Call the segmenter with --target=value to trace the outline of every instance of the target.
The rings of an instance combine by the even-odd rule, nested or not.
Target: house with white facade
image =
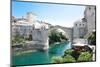
[[[33,41],[29,42],[29,46],[30,45],[34,46],[34,48],[43,49],[44,50],[48,49],[49,45],[48,44],[48,31],[49,27],[48,24],[47,24],[44,22],[37,20],[37,16],[31,12],[29,12],[28,11],[27,16],[26,18],[21,17],[23,18],[12,18],[13,22],[12,20],[12,36],[16,36],[17,35],[25,38],[29,38],[30,35],[32,35],[32,40]],[[15,20],[17,21],[14,21]]]

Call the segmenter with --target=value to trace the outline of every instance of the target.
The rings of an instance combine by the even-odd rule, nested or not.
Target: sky
[[[74,22],[84,17],[84,11],[86,6],[75,5],[71,5],[57,4],[43,3],[29,2],[21,2],[16,1],[12,2],[12,15],[18,18],[22,17],[22,16],[26,17],[26,13],[28,12],[32,12],[37,15],[38,20],[43,21],[44,21],[53,25],[58,25],[66,27],[72,27]]]

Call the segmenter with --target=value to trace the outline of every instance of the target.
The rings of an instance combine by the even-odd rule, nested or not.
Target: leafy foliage
[[[69,49],[67,50],[64,52],[64,56],[63,57],[67,56],[65,55],[70,55],[75,58],[76,61],[79,56],[80,54],[81,53],[72,49]]]
[[[64,52],[66,54],[64,55],[69,54],[71,55],[74,50],[73,49],[69,49]]]
[[[53,60],[52,63],[62,63],[63,62],[63,58],[59,56],[55,57],[53,57],[52,60]]]
[[[12,44],[15,45],[13,44],[25,43],[25,39],[22,37],[17,35],[13,37],[12,40]]]
[[[63,58],[63,62],[75,62],[76,61],[75,58],[68,54]]]
[[[96,45],[96,32],[93,32],[88,38],[89,43],[92,45]]]
[[[63,61],[66,62],[73,62],[78,61],[79,62],[92,61],[92,53],[89,51],[82,52],[80,51],[76,51],[72,49],[69,49],[65,51],[63,56],[61,57],[63,57]]]
[[[69,39],[65,37],[66,36],[61,33],[63,32],[59,32],[55,30],[57,29],[54,29],[50,31],[49,36],[49,43],[51,44],[57,42],[61,42],[65,40],[66,41]]]
[[[92,54],[91,54],[88,52],[82,52],[79,57],[77,61],[81,62],[84,61],[84,62],[87,61],[91,61],[92,59]]]

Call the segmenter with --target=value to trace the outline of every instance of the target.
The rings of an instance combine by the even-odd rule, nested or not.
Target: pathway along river
[[[57,45],[53,44],[52,47],[51,45],[48,51],[46,52],[39,51],[35,52],[31,52],[19,55],[14,56],[16,55],[13,55],[12,58],[12,65],[31,65],[44,64],[50,64],[52,60],[52,57],[57,56],[62,56],[63,55],[65,50],[68,49],[72,48],[71,47],[71,43],[69,42],[70,43],[66,43],[56,44]]]

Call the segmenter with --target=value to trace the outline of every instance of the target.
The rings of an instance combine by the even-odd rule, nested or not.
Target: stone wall
[[[84,12],[84,17],[87,21],[87,25],[88,33],[90,33],[94,31],[95,29],[96,21],[96,17],[95,19],[96,15],[96,11],[95,8],[97,7],[94,6],[87,6]]]
[[[40,48],[44,50],[47,50],[49,48],[48,35],[48,29],[43,30],[41,29],[34,29],[32,32],[32,38],[34,42],[33,44],[34,46],[34,43],[36,48]]]

